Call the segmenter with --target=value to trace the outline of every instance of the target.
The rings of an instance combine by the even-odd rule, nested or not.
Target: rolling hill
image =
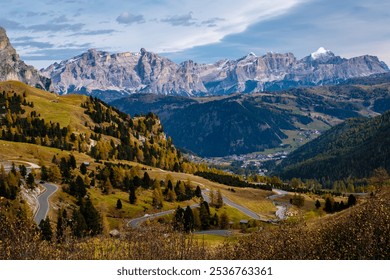
[[[177,169],[180,164],[181,159],[171,141],[164,134],[159,120],[154,114],[133,118],[94,98],[78,95],[61,96],[30,87],[20,82],[0,82],[1,140],[30,143],[73,151],[90,153],[93,158],[105,160],[113,159],[120,160],[133,160],[155,166],[172,170],[175,164]],[[157,162],[157,158],[164,159]]]

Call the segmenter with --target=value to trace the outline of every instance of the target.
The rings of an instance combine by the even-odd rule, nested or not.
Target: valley
[[[0,76],[0,114],[0,259],[168,259],[388,259],[390,182],[389,139],[390,80],[387,66],[376,57],[366,55],[349,59],[342,58],[323,48],[302,59],[297,59],[291,54],[267,54],[261,57],[250,54],[240,59],[221,61],[211,65],[199,64],[189,61],[179,64],[143,49],[138,53],[110,54],[106,52],[91,50],[73,59],[57,63],[40,72],[23,64],[1,28],[0,33],[0,56],[4,70]]]

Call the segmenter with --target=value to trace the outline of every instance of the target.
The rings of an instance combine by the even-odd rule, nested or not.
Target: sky
[[[386,0],[230,0],[108,0],[0,0],[0,26],[4,27],[13,45],[24,61],[38,68],[45,67],[54,62],[71,58],[93,48],[113,53],[124,52],[138,52],[141,48],[158,53],[178,63],[189,59],[201,63],[212,63],[224,58],[237,59],[252,51],[259,56],[271,52],[283,53],[291,52],[298,58],[303,58],[323,46],[338,55],[348,58],[367,54],[376,55],[390,66],[390,1]]]

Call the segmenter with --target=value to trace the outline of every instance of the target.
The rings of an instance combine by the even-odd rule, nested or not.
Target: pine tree
[[[151,184],[151,180],[148,173],[146,172],[144,172],[144,176],[142,180],[142,187],[146,189],[148,189],[149,188]]]
[[[84,217],[79,210],[74,210],[72,216],[72,227],[73,235],[77,237],[84,237],[86,233],[87,229],[87,225],[85,220]]]
[[[101,233],[103,229],[102,226],[101,218],[98,212],[93,205],[89,198],[87,198],[85,202],[80,207],[80,211],[81,213],[84,217],[88,230],[91,236],[97,235],[97,234]]]
[[[30,172],[27,177],[26,181],[27,185],[31,188],[34,188],[35,179],[33,173]]]
[[[129,190],[129,200],[130,204],[135,204],[136,202],[136,195],[135,188],[133,184],[131,184]]]
[[[43,165],[41,168],[41,180],[46,181],[49,179],[49,175],[47,167]]]
[[[116,204],[116,208],[119,210],[120,209],[122,209],[122,203],[120,199],[118,199]]]
[[[199,215],[201,222],[201,229],[204,230],[208,230],[210,226],[210,212],[208,203],[205,201],[203,201],[200,205]]]
[[[75,196],[81,198],[85,196],[86,194],[87,193],[85,184],[83,178],[79,175],[78,175],[75,182],[76,188]]]
[[[19,170],[20,174],[24,179],[27,174],[27,169],[25,165],[19,165]]]
[[[192,232],[194,229],[194,217],[192,209],[188,206],[187,206],[185,211],[184,214],[184,231],[187,232]]]
[[[352,194],[350,194],[348,198],[347,206],[350,207],[355,205],[357,201],[356,197]]]
[[[327,197],[325,201],[325,205],[324,210],[328,213],[333,213],[334,211],[334,203],[333,199],[332,199],[328,197]]]
[[[80,166],[80,170],[81,174],[85,175],[87,172],[87,167],[83,162]]]
[[[199,184],[196,188],[195,192],[195,196],[199,198],[202,197],[202,192],[199,186]]]
[[[44,220],[42,219],[39,224],[39,227],[41,231],[42,239],[47,241],[51,241],[52,240],[52,236],[53,234],[51,226],[49,217],[48,217]]]
[[[73,169],[75,169],[77,166],[76,160],[74,156],[74,155],[71,154],[69,157],[69,167]]]
[[[173,226],[174,230],[181,231],[184,229],[184,214],[185,212],[179,205],[175,212],[173,220]]]
[[[56,232],[57,243],[62,243],[64,236],[64,232],[66,225],[66,213],[63,209],[59,209],[57,217]]]

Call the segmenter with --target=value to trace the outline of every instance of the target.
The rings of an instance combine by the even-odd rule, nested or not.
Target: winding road
[[[288,205],[288,204],[281,203],[279,202],[275,202],[274,199],[282,197],[288,194],[288,192],[286,191],[281,190],[277,189],[273,189],[271,190],[277,194],[273,195],[272,195],[268,197],[271,201],[272,200],[277,209],[278,209],[275,214],[276,216],[279,220],[283,220],[286,219],[286,213]]]
[[[55,193],[58,189],[58,188],[59,187],[54,184],[50,183],[42,183],[44,184],[40,184],[45,188],[45,191],[38,196],[38,201],[39,207],[34,217],[34,221],[39,225],[40,221],[46,218],[49,208],[50,204],[49,203],[49,199],[51,195]]]
[[[172,214],[176,211],[174,210],[167,210],[169,211],[165,211],[153,214],[145,214],[144,216],[130,220],[127,224],[133,228],[139,228],[140,224],[148,220],[171,214]],[[227,205],[231,207],[235,208],[253,219],[258,220],[263,220],[254,212],[240,205],[233,202],[227,198],[223,196],[223,202]],[[210,203],[210,199],[208,195],[209,189],[208,191],[207,189],[202,191],[202,195],[204,200],[209,203]],[[199,207],[199,204],[195,204],[190,206],[191,210],[192,209]],[[226,232],[223,233],[226,234]]]

